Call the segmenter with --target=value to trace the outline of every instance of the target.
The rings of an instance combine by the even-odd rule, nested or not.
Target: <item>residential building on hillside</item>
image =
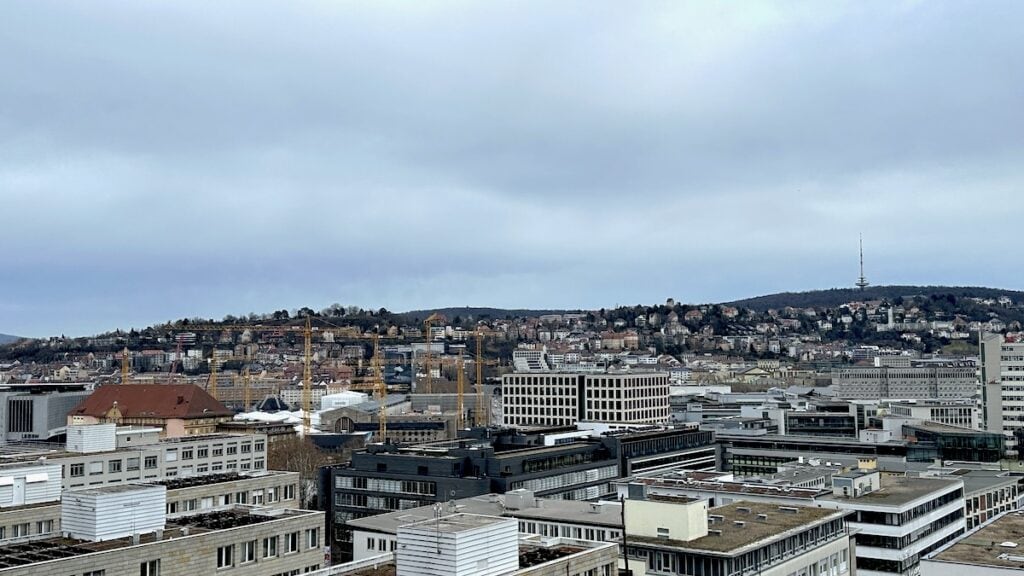
[[[162,436],[175,437],[214,433],[219,423],[230,421],[235,414],[199,387],[191,384],[132,384],[101,386],[68,413],[67,425],[82,424],[113,423],[117,425],[155,427],[160,428]]]
[[[569,426],[585,421],[629,424],[666,424],[670,413],[668,374],[661,372],[633,372],[590,374],[560,372],[537,374],[512,373],[502,376],[503,419],[507,426]]]

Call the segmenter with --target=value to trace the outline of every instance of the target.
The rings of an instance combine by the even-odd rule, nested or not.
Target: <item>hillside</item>
[[[507,309],[480,307],[453,307],[445,308],[410,311],[392,314],[395,319],[405,323],[416,323],[421,322],[432,314],[437,313],[443,315],[450,321],[457,317],[461,319],[472,318],[476,320],[485,319],[526,318],[552,314],[559,314],[571,311],[563,310],[541,310],[519,309]]]
[[[0,334],[0,345],[3,345],[17,341],[21,339],[20,337],[11,335],[4,334]]]
[[[786,292],[739,300],[727,303],[733,306],[749,308],[758,311],[783,308],[789,306],[801,308],[814,307],[832,308],[848,302],[859,300],[893,300],[899,297],[906,298],[916,296],[930,297],[951,295],[957,298],[967,297],[988,298],[1009,297],[1016,303],[1024,302],[1024,292],[1020,291],[980,287],[916,286],[873,286],[862,290],[852,288],[834,289],[799,292]]]

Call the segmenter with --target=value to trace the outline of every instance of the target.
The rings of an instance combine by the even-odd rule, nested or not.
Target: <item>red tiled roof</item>
[[[230,416],[235,414],[201,388],[192,384],[129,384],[125,385],[106,385],[98,388],[70,412],[69,416],[82,415],[103,418],[115,403],[124,418],[141,418],[184,419],[223,416]]]

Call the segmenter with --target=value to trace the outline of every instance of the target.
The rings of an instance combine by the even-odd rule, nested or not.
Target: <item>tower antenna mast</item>
[[[869,284],[864,274],[863,244],[863,239],[861,234],[860,239],[860,275],[858,280],[855,284],[859,289],[863,291]]]

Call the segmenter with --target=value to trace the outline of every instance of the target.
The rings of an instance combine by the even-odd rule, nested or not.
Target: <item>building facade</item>
[[[849,399],[944,399],[956,400],[975,396],[977,389],[977,368],[973,363],[965,362],[938,366],[896,367],[851,367],[832,370],[832,383],[837,388],[839,397]]]
[[[628,424],[667,424],[670,411],[668,373],[644,372],[585,374],[561,372],[557,373],[518,373],[503,375],[502,380],[503,419],[507,426],[570,426],[582,421]]]

